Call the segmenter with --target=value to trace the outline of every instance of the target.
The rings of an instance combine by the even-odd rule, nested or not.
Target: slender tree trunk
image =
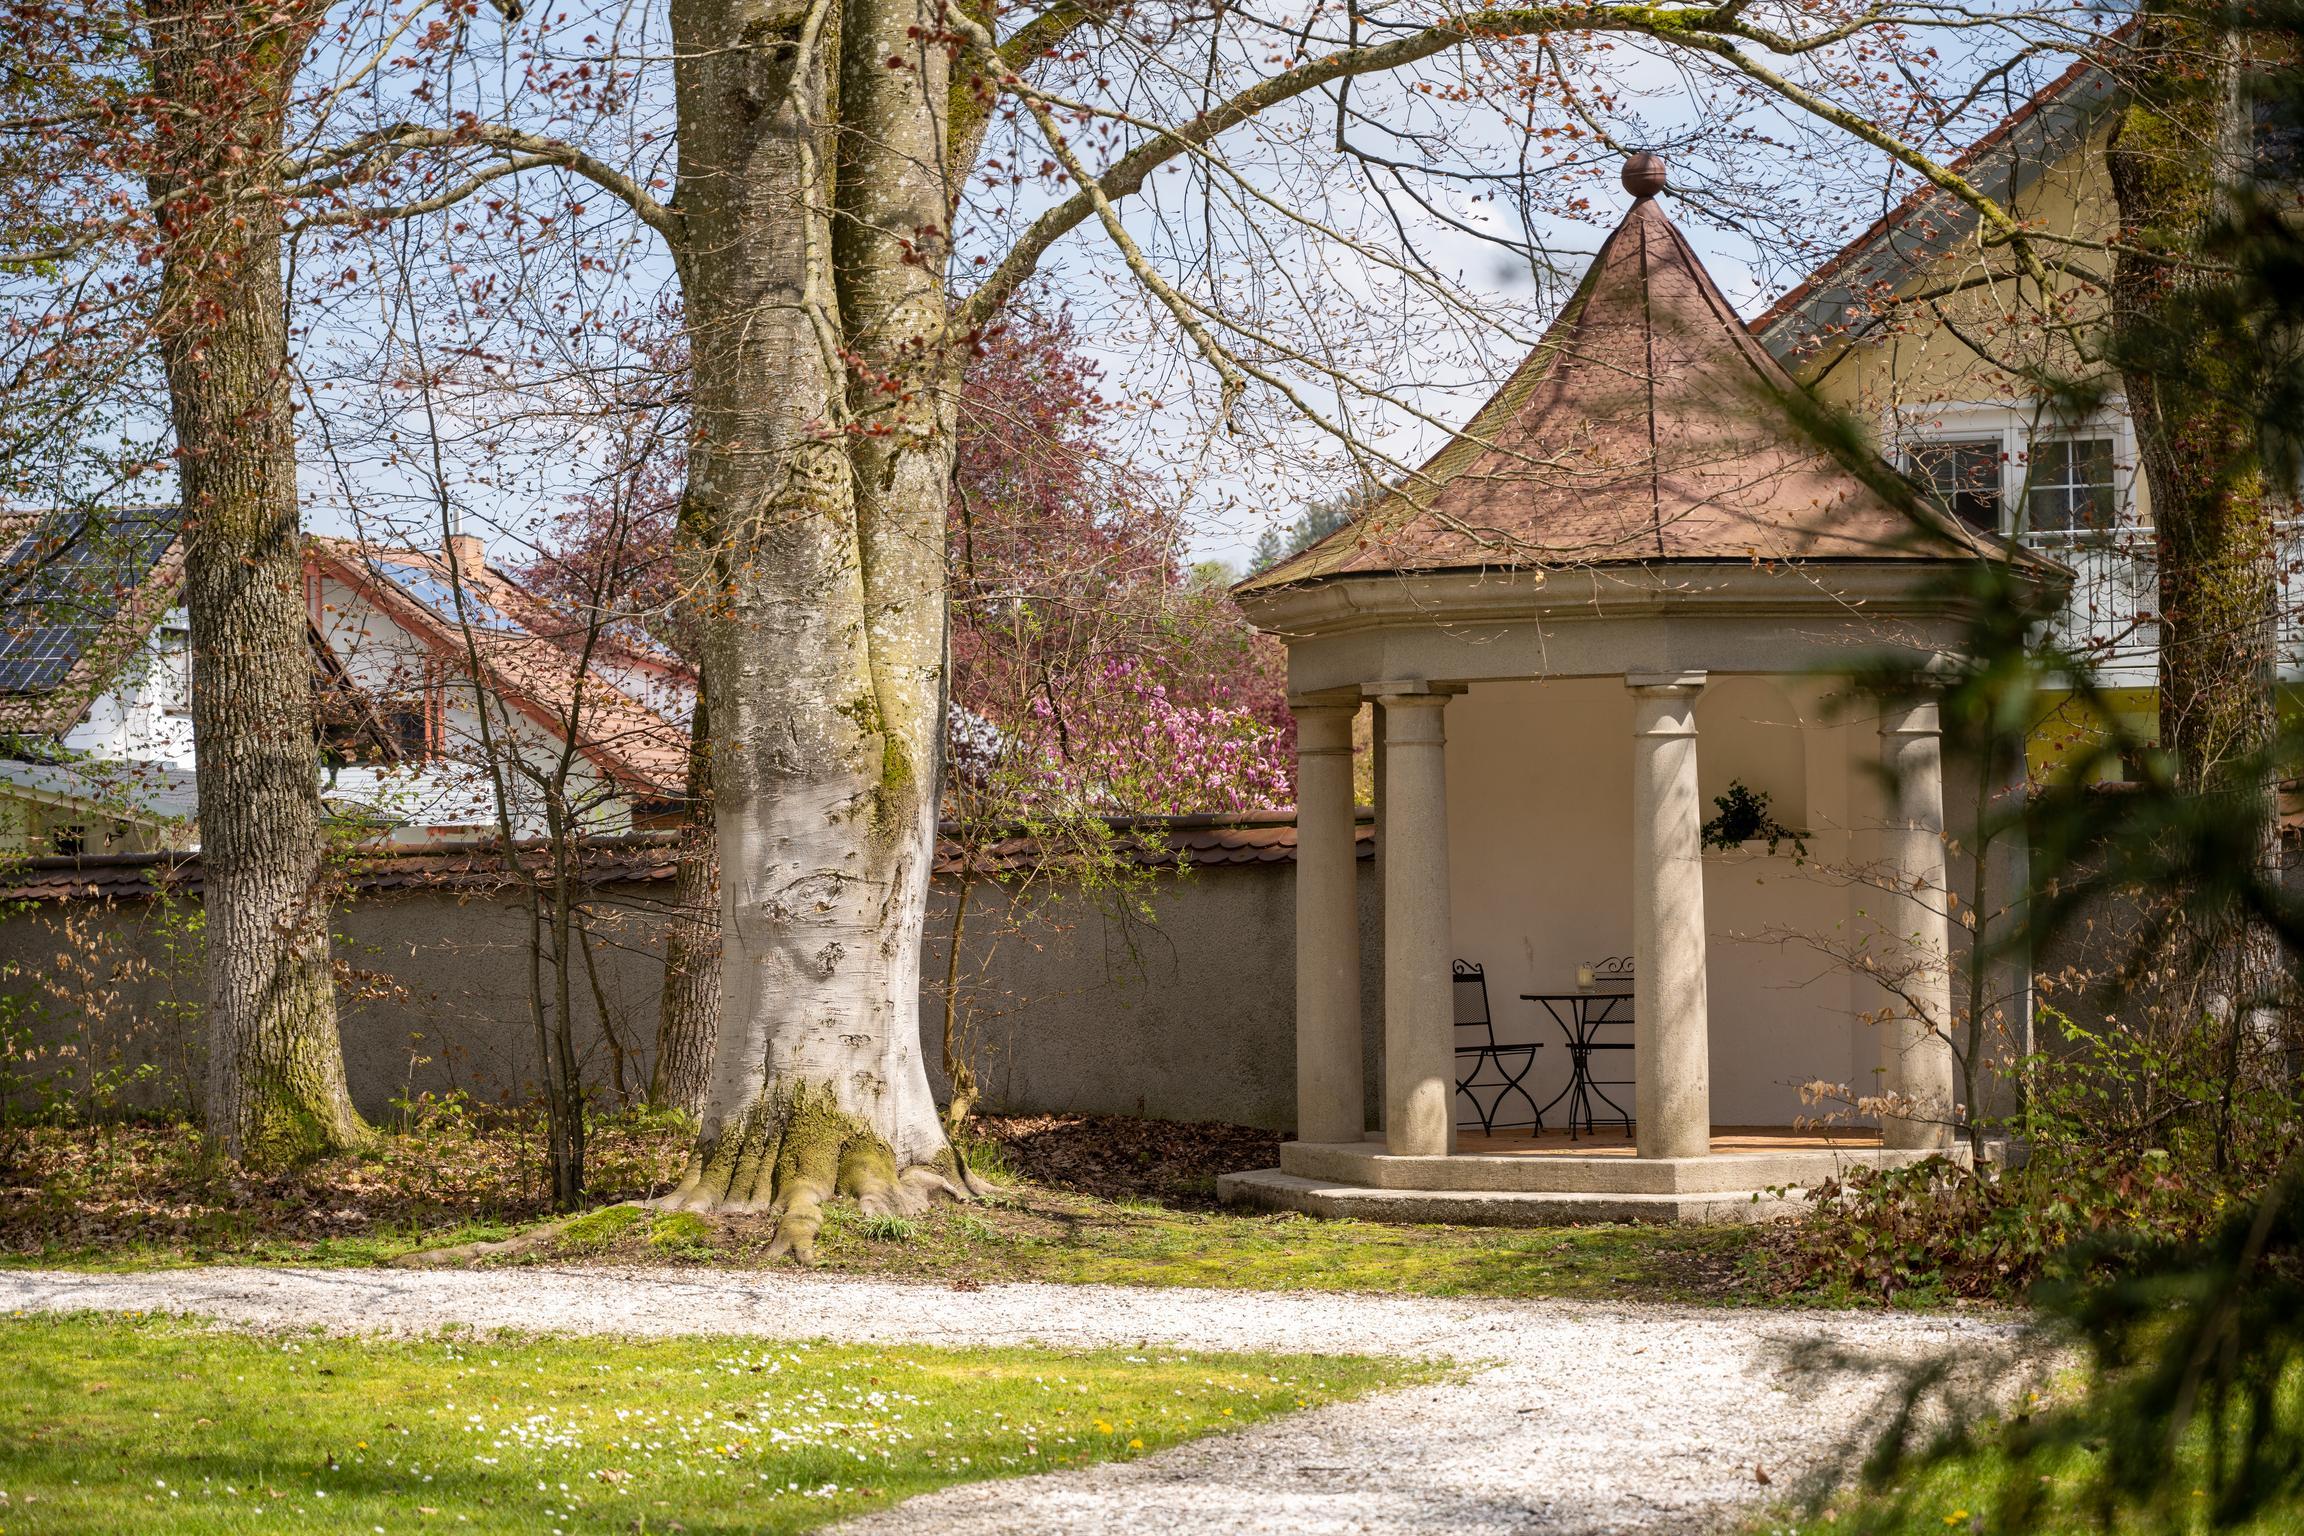
[[[2278,518],[2286,502],[2267,481],[2260,415],[2265,340],[2242,305],[2217,291],[2228,282],[2202,247],[2254,171],[2253,122],[2245,91],[2245,46],[2217,17],[2172,7],[2146,12],[2127,55],[2131,100],[2110,144],[2109,167],[2122,225],[2113,283],[2114,344],[2156,525],[2160,618],[2160,737],[2181,783],[2194,794],[2255,798],[2264,834],[2257,855],[2268,877],[2278,879],[2277,773],[2266,755],[2277,725]],[[2215,1016],[2224,1032],[2216,1052],[2227,1101],[2241,1071],[2243,1037],[2275,1028],[2271,1007],[2281,987],[2280,948],[2267,929],[2236,912],[2207,918],[2182,940],[2196,947],[2171,969],[2197,981],[2196,991],[2176,1000],[2182,1014]]]
[[[616,1023],[616,1011],[600,976],[590,936],[590,914],[580,909],[576,914],[574,931],[577,950],[583,961],[589,990],[599,1028],[610,1053],[611,1087],[620,1108],[630,1108],[633,1093],[626,1081],[631,1054]]]
[[[918,983],[940,768],[945,500],[954,449],[944,278],[948,197],[943,117],[948,71],[937,8],[923,0],[821,0],[768,11],[733,0],[674,0],[684,286],[695,382],[683,531],[710,572],[703,673],[710,691],[724,942],[723,1019],[705,1100],[699,1149],[674,1203],[776,1209],[782,1217],[772,1251],[809,1252],[825,1198],[852,1193],[873,1210],[912,1210],[959,1175],[929,1087],[919,1039]]]
[[[149,10],[153,86],[171,158],[150,180],[162,230],[161,333],[188,540],[185,593],[191,631],[195,749],[205,888],[209,1058],[205,1109],[210,1132],[225,1156],[253,1161],[292,1158],[356,1144],[368,1134],[347,1093],[330,966],[329,915],[289,384],[281,216],[263,181],[280,152],[285,101],[313,26],[306,9],[158,0]]]
[[[944,1116],[948,1134],[959,1135],[978,1100],[980,1089],[971,1058],[970,1042],[963,1038],[959,989],[969,905],[975,881],[972,874],[964,870],[954,899],[942,1000],[942,1066],[951,1091]]]
[[[720,933],[719,874],[711,762],[709,709],[701,690],[693,721],[683,814],[676,847],[672,914],[666,934],[666,957],[655,1057],[648,1093],[651,1103],[702,1115],[710,1066],[720,1028],[722,947]]]
[[[585,1192],[586,1106],[581,1064],[574,1037],[572,984],[575,926],[571,888],[576,830],[562,805],[554,804],[550,812],[550,851],[553,881],[551,923],[553,974],[553,1029],[546,1058],[554,1201],[556,1210],[575,1210],[581,1205]]]
[[[2277,592],[2276,500],[2266,494],[2253,373],[2263,345],[2238,314],[2199,299],[2220,278],[2195,259],[2231,178],[2245,174],[2249,148],[2245,106],[2238,98],[2236,49],[2211,22],[2166,13],[2147,18],[2130,55],[2136,92],[2112,140],[2109,162],[2124,238],[2114,268],[2115,349],[2153,509],[2159,556],[2161,741],[2185,784],[2204,793],[2258,788],[2230,782],[2269,742],[2274,728],[2273,663]],[[2219,60],[2222,68],[2204,78],[2202,60]]]

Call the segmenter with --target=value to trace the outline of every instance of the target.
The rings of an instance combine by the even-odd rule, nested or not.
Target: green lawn
[[[944,1485],[1138,1456],[1192,1437],[1438,1374],[1435,1368],[1341,1357],[853,1347],[732,1340],[571,1340],[452,1335],[418,1341],[231,1333],[164,1318],[72,1316],[0,1319],[0,1533],[383,1531],[454,1527],[519,1532],[770,1532],[803,1530]]]
[[[1005,1280],[1365,1292],[1435,1296],[1616,1299],[1740,1305],[1819,1298],[1781,1298],[1765,1273],[1767,1235],[1748,1228],[1611,1225],[1533,1229],[1404,1226],[1281,1215],[1176,1210],[1024,1189],[997,1206],[939,1207],[915,1222],[869,1221],[845,1203],[829,1207],[817,1251],[818,1269],[947,1283],[992,1283]],[[49,1243],[0,1257],[0,1267],[132,1270],[227,1262],[356,1267],[387,1263],[423,1249],[510,1238],[522,1225],[485,1221],[419,1231],[375,1231],[338,1239],[290,1240],[257,1236],[230,1242]],[[759,1266],[772,1228],[762,1217],[707,1221],[619,1207],[594,1212],[567,1237],[519,1262]]]

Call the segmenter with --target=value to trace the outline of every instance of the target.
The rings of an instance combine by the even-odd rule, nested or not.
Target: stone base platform
[[[1923,1161],[1931,1152],[1883,1149],[1876,1138],[1749,1130],[1716,1132],[1711,1156],[1674,1159],[1636,1159],[1628,1143],[1544,1137],[1461,1137],[1459,1154],[1441,1157],[1392,1156],[1376,1138],[1357,1143],[1283,1143],[1280,1167],[1222,1176],[1217,1189],[1222,1202],[1329,1216],[1403,1222],[1528,1226],[1600,1221],[1719,1222],[1768,1220],[1804,1209],[1804,1191],[1857,1167],[1898,1167]]]

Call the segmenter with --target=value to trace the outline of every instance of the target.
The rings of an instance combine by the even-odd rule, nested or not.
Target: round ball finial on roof
[[[1667,188],[1667,169],[1664,159],[1654,152],[1643,150],[1632,154],[1626,161],[1620,174],[1623,187],[1637,198],[1643,200],[1655,197]]]

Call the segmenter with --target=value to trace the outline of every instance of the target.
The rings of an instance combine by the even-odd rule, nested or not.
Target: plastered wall
[[[1849,867],[1869,857],[1865,833],[1878,824],[1876,723],[1870,712],[1804,680],[1716,676],[1697,703],[1699,783],[1705,813],[1734,780],[1768,796],[1776,819],[1806,834],[1807,860],[1798,863],[1789,847],[1706,854],[1705,881],[1713,1118],[1716,1124],[1785,1124],[1803,1111],[1797,1087],[1813,1079],[1870,1085],[1877,1037],[1859,1015],[1876,1004],[1877,990],[1828,949],[1868,930]],[[1458,956],[1482,963],[1502,1038],[1543,1042],[1534,1075],[1545,1101],[1566,1084],[1569,1066],[1560,1028],[1525,992],[1572,992],[1578,965],[1631,952],[1631,698],[1618,679],[1476,683],[1447,709],[1452,923]]]

